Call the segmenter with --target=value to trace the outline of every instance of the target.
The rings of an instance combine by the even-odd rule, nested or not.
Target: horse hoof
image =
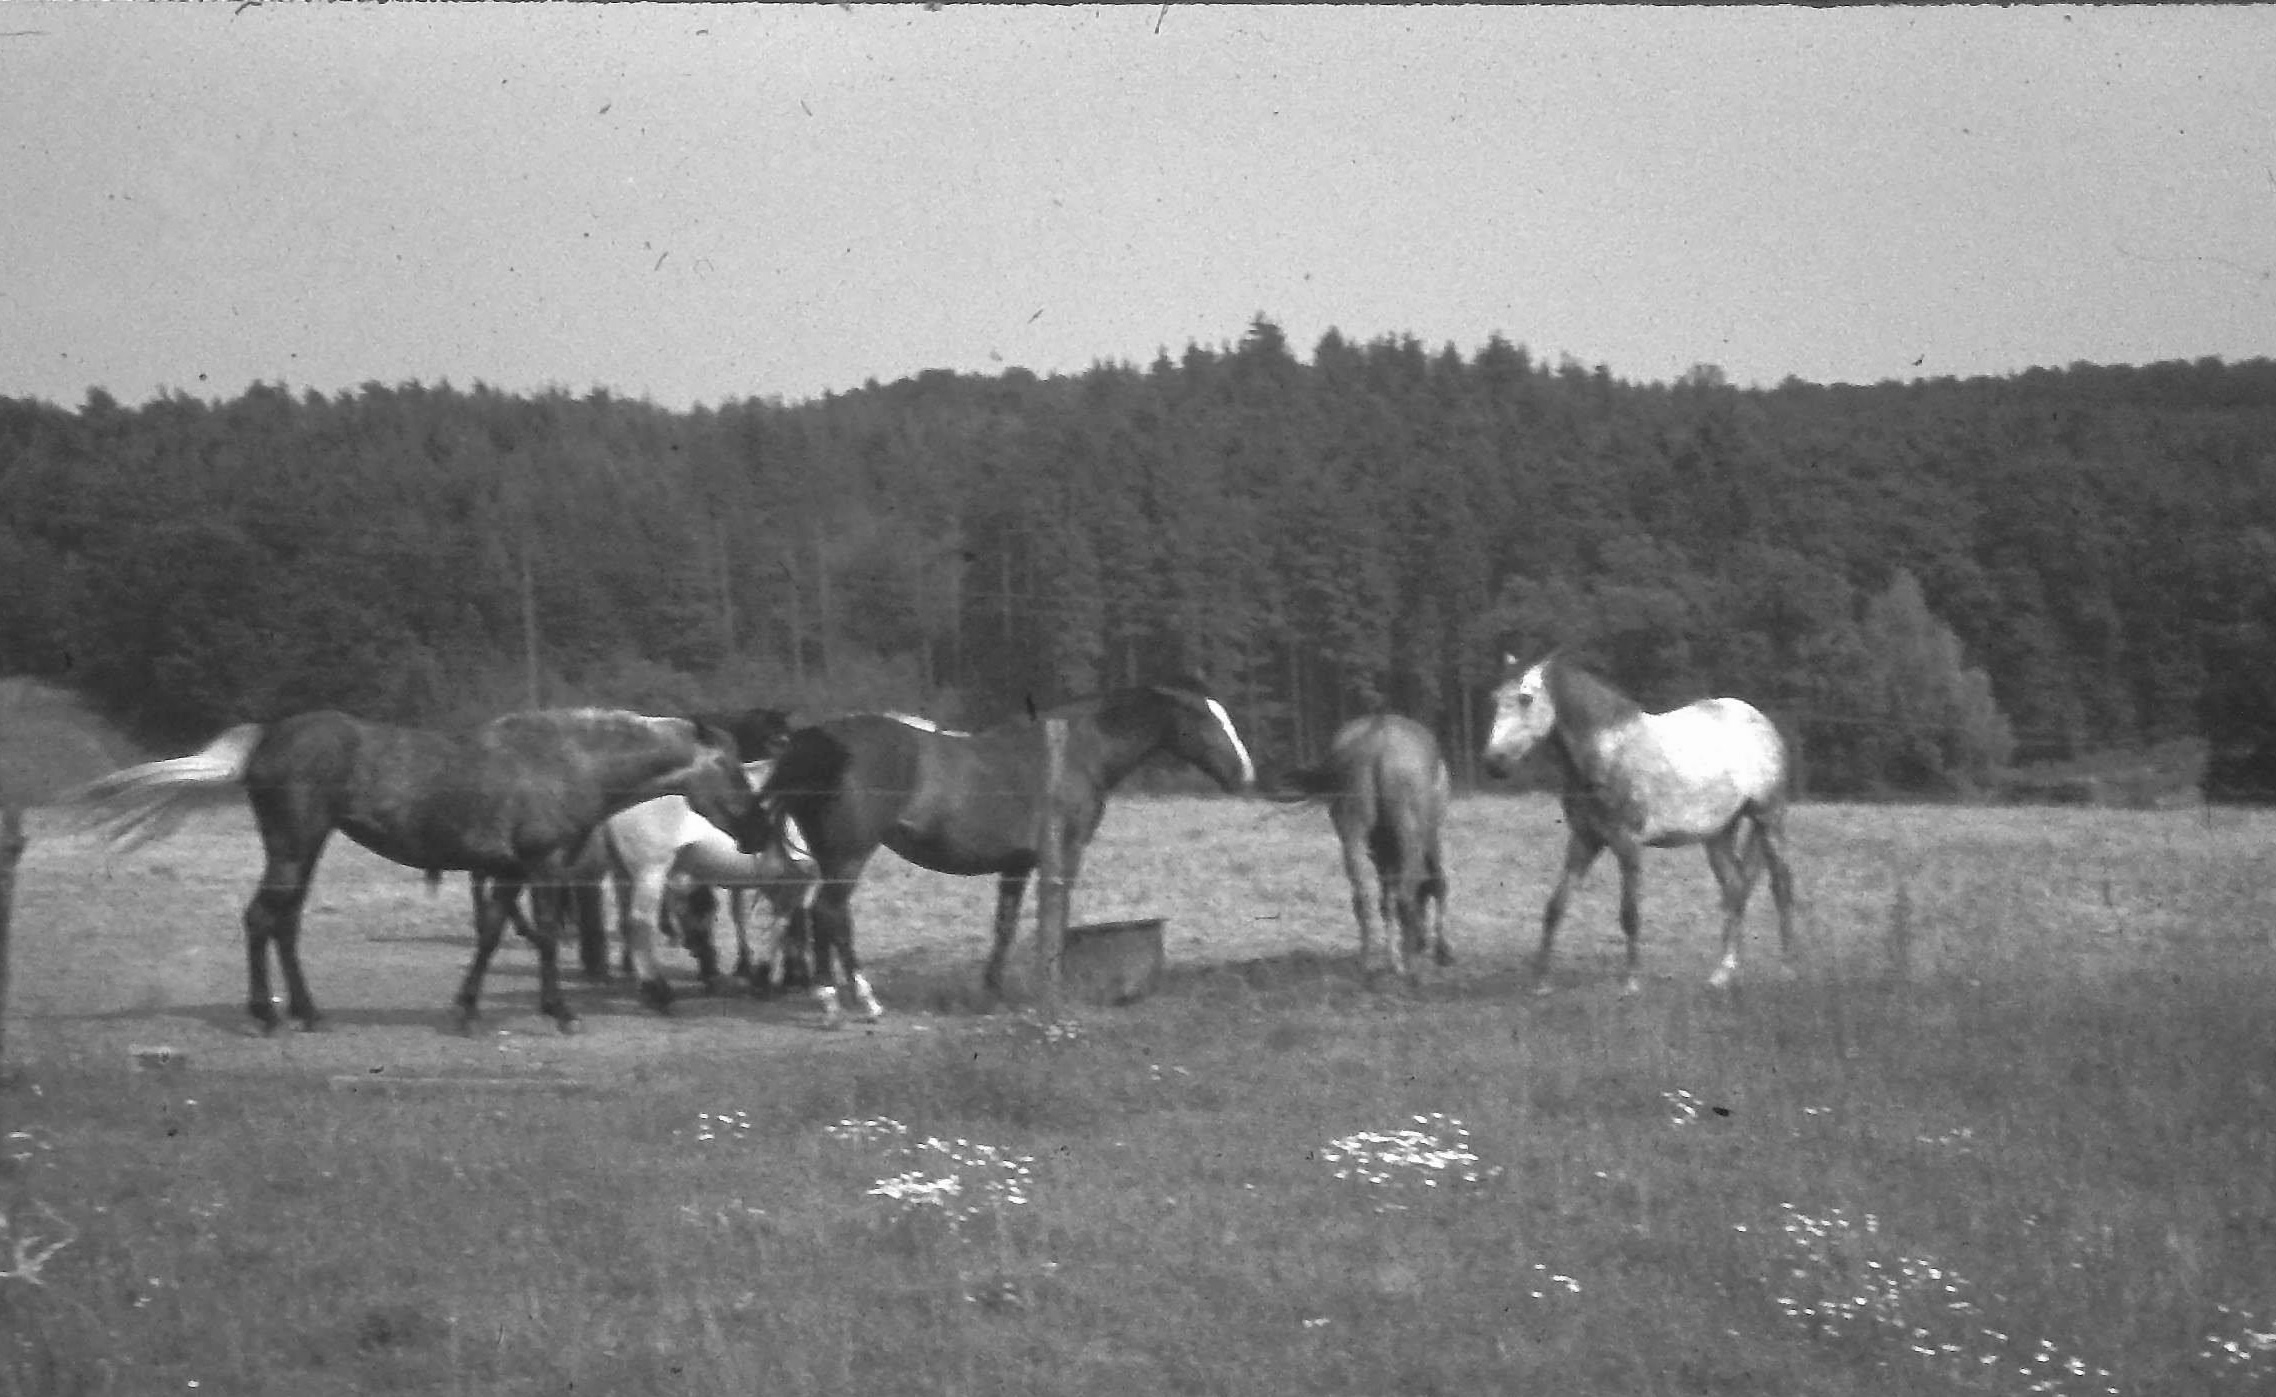
[[[557,1020],[558,1031],[563,1035],[576,1035],[582,1031],[581,1020],[575,1017],[564,1017]]]
[[[1547,998],[1553,993],[1553,987],[1545,978],[1536,982],[1532,990],[1533,996],[1537,998]]]
[[[312,1034],[320,1031],[320,1021],[315,1015],[295,1020],[293,1026],[296,1032],[304,1034]]]
[[[669,1014],[674,996],[668,982],[659,979],[640,983],[640,997],[649,1007],[660,1013]]]

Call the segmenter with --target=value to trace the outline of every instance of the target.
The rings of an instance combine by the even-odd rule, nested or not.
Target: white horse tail
[[[225,731],[203,749],[191,755],[132,766],[89,783],[65,795],[59,803],[76,830],[96,832],[121,852],[171,836],[192,812],[236,794],[241,789],[247,768],[266,730],[259,724],[241,724]]]

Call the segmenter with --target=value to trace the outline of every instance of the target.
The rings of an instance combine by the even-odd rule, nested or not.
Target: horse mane
[[[622,709],[599,707],[578,707],[516,711],[499,717],[486,726],[486,731],[511,738],[518,734],[578,732],[615,739],[619,741],[651,740],[674,724],[688,723],[699,743],[703,741],[707,726],[685,718],[661,718]],[[728,736],[714,729],[717,736]]]
[[[768,707],[755,707],[745,710],[702,710],[683,714],[700,728],[721,732],[732,738],[744,761],[769,759],[778,755],[787,742],[792,726],[787,711]]]
[[[1555,654],[1539,663],[1560,727],[1582,742],[1604,730],[1629,722],[1643,713],[1641,706],[1606,681]]]

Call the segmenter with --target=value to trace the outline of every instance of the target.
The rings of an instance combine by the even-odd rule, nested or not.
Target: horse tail
[[[1331,762],[1284,772],[1269,790],[1259,789],[1258,793],[1265,801],[1285,805],[1300,805],[1336,795],[1341,791],[1343,782],[1340,770]]]
[[[75,830],[96,832],[121,852],[169,837],[195,810],[209,806],[240,791],[253,756],[266,732],[262,724],[233,726],[195,754],[132,766],[98,779],[66,794],[59,803]]]
[[[445,872],[441,869],[431,868],[424,871],[424,878],[430,898],[437,894]]]

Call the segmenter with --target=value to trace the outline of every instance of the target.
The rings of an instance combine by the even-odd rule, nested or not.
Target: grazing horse
[[[750,975],[755,970],[748,937],[746,893],[756,891],[766,898],[779,920],[767,961],[769,985],[781,985],[789,939],[803,932],[803,919],[814,889],[815,868],[792,821],[784,826],[781,837],[755,853],[742,853],[733,837],[696,811],[684,797],[667,796],[622,810],[604,822],[595,837],[607,856],[618,887],[619,924],[644,996],[659,1004],[669,1004],[671,994],[654,959],[653,946],[674,882],[694,883],[697,890],[728,888],[739,953],[734,973]],[[695,927],[682,920],[683,939],[697,959],[701,978],[708,987],[719,975],[707,917]],[[773,764],[755,761],[744,766],[752,780],[764,780]]]
[[[1040,861],[1048,720],[1065,724],[1064,762],[1056,800],[1064,817],[1063,874],[1071,884],[1113,787],[1157,752],[1183,759],[1231,791],[1254,784],[1254,766],[1224,707],[1191,681],[1126,689],[1075,701],[975,733],[948,732],[919,719],[879,714],[853,715],[799,730],[763,786],[738,840],[745,851],[762,848],[785,817],[802,829],[822,880],[811,911],[817,992],[826,1027],[840,1022],[833,963],[866,1020],[883,1014],[855,957],[850,901],[863,868],[881,844],[921,868],[953,875],[998,877],[994,942],[983,979],[998,992],[1027,882]]]
[[[605,909],[615,877],[613,864],[598,830],[565,858],[558,882],[531,887],[532,902],[545,914],[578,929],[580,967],[588,980],[603,980],[609,975],[609,934]],[[700,726],[716,729],[733,737],[746,767],[779,756],[792,729],[788,713],[768,706],[737,711],[719,710],[681,714]],[[633,970],[630,945],[625,948],[625,970]],[[621,913],[625,889],[617,887]],[[659,929],[668,926],[667,919],[658,918]]]
[[[1439,833],[1451,794],[1451,778],[1435,736],[1424,725],[1397,714],[1378,714],[1351,720],[1335,734],[1325,760],[1288,777],[1305,798],[1327,796],[1359,927],[1359,968],[1366,975],[1374,941],[1380,936],[1391,971],[1412,978],[1408,955],[1420,956],[1428,948],[1440,966],[1452,963],[1443,928],[1446,887]]]
[[[287,1012],[306,1030],[319,1019],[299,964],[297,942],[302,906],[323,847],[335,829],[380,856],[431,874],[460,869],[473,874],[477,948],[456,1000],[462,1027],[472,1028],[483,975],[509,920],[537,949],[540,968],[540,1008],[570,1033],[578,1018],[558,987],[553,919],[541,916],[542,933],[523,914],[516,898],[524,884],[556,882],[561,863],[603,819],[621,809],[665,794],[681,794],[708,819],[730,826],[745,818],[753,793],[731,737],[684,719],[648,717],[618,710],[570,709],[511,713],[462,736],[371,723],[331,710],[231,728],[197,754],[133,767],[93,782],[65,799],[85,824],[100,826],[114,843],[126,849],[170,834],[193,808],[240,788],[250,800],[267,858],[262,880],[245,912],[249,978],[248,1009],[266,1033],[279,1023],[269,987],[268,951],[272,942],[287,985]]]
[[[1620,922],[1626,943],[1625,993],[1638,990],[1641,850],[1702,843],[1724,902],[1722,955],[1709,984],[1723,988],[1736,975],[1745,906],[1757,876],[1766,864],[1777,909],[1782,954],[1792,953],[1791,878],[1783,847],[1789,764],[1784,741],[1764,714],[1736,698],[1711,698],[1663,713],[1648,713],[1612,686],[1554,655],[1526,669],[1506,656],[1504,677],[1494,692],[1495,718],[1484,754],[1487,771],[1502,776],[1535,745],[1547,740],[1563,781],[1562,803],[1569,834],[1563,872],[1546,905],[1534,968],[1537,992],[1546,992],[1549,956],[1566,902],[1600,852],[1610,848],[1621,871]]]

